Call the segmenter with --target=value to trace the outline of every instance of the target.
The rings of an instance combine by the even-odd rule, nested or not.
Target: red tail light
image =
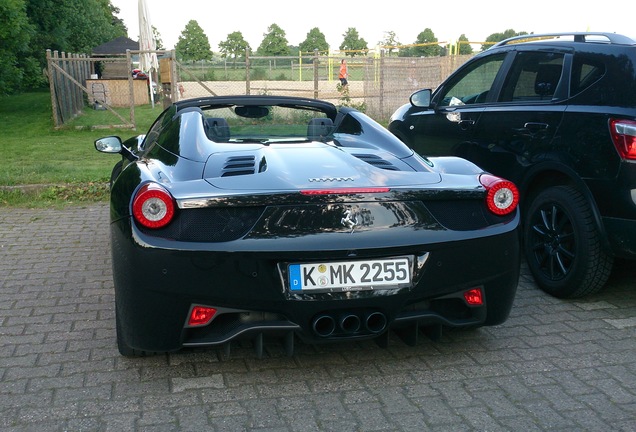
[[[625,159],[636,160],[636,121],[616,119],[610,119],[610,133],[614,144],[621,157]]]
[[[503,216],[511,213],[517,208],[519,201],[519,193],[517,188],[514,183],[489,174],[480,175],[480,183],[487,189],[486,202],[489,211],[497,215]]]
[[[203,306],[194,306],[191,311],[188,320],[188,326],[204,326],[210,323],[214,317],[217,311],[217,309],[211,307]]]
[[[173,198],[166,189],[155,183],[148,183],[140,188],[136,194],[133,201],[133,214],[135,219],[143,226],[149,228],[160,228],[166,225],[173,219],[175,212],[175,203]]]
[[[464,292],[464,298],[469,305],[474,306],[478,306],[483,305],[483,294],[480,288],[475,288],[468,291]]]

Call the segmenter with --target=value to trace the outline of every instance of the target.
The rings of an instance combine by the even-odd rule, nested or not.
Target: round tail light
[[[500,216],[506,215],[511,213],[517,208],[519,201],[519,193],[515,184],[507,180],[491,175],[480,175],[480,182],[486,189],[486,202],[488,210],[493,213]]]
[[[140,188],[135,195],[133,202],[133,215],[136,221],[146,228],[160,228],[167,225],[173,219],[175,212],[175,203],[173,198],[166,189],[155,183],[148,183]]]

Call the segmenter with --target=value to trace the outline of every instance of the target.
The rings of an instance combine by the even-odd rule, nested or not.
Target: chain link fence
[[[134,79],[135,56],[141,52],[128,52],[125,58],[93,58],[52,54],[48,52],[49,70],[54,126],[59,127],[91,111],[104,111],[103,115],[93,112],[90,116],[88,127],[135,127],[135,109],[141,106],[160,104],[164,107],[177,100],[222,95],[241,95],[250,94],[295,96],[327,100],[335,104],[356,107],[379,122],[386,122],[395,109],[407,102],[411,93],[422,88],[434,88],[454,70],[469,59],[472,55],[459,55],[421,58],[386,56],[384,52],[374,55],[347,57],[349,84],[343,90],[338,79],[339,66],[343,56],[311,54],[292,57],[251,57],[247,54],[239,60],[224,59],[215,61],[181,62],[176,60],[174,51],[156,51],[160,58],[160,69],[149,78]]]
[[[342,90],[338,78],[339,66],[342,56],[250,57],[242,61],[230,61],[179,63],[177,70],[180,99],[220,95],[256,94],[297,96],[327,100],[339,105],[354,106],[379,121],[386,121],[397,108],[407,102],[412,92],[424,88],[435,88],[453,71],[468,60],[472,55],[414,58],[406,57],[388,57],[381,54],[377,56],[347,58],[349,77],[348,89]]]

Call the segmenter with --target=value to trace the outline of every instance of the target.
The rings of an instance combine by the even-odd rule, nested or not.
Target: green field
[[[50,94],[45,91],[8,96],[0,96],[0,147],[3,165],[0,171],[0,206],[21,206],[38,207],[57,206],[106,200],[108,196],[108,182],[113,165],[118,161],[119,156],[99,153],[94,149],[94,141],[102,136],[117,135],[124,140],[147,131],[152,123],[163,110],[162,104],[148,105],[135,108],[135,122],[138,130],[124,129],[92,129],[92,125],[122,124],[121,120],[108,111],[91,109],[88,105],[82,114],[59,130],[54,128],[52,118]],[[120,108],[119,113],[124,119],[129,116],[129,108]]]
[[[3,165],[0,171],[0,205],[47,206],[106,199],[107,192],[106,183],[118,156],[100,154],[93,147],[94,140],[104,135],[118,135],[125,139],[140,133],[144,133],[162,109],[160,104],[153,109],[149,106],[136,109],[135,114],[138,131],[114,129],[91,130],[85,125],[100,124],[92,116],[103,116],[105,111],[94,111],[88,108],[84,114],[64,128],[57,130],[53,127],[50,97],[48,91],[0,97],[0,143]],[[10,188],[10,186],[39,185],[31,188]],[[121,114],[125,117],[129,114],[125,111]]]

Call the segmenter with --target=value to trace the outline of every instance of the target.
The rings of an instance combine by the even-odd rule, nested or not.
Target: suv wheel
[[[528,265],[537,283],[546,292],[559,298],[571,298],[584,296],[599,291],[607,281],[612,268],[613,258],[604,252],[592,215],[592,211],[584,197],[576,188],[564,186],[555,186],[547,189],[538,194],[529,206],[524,226],[524,249]]]

